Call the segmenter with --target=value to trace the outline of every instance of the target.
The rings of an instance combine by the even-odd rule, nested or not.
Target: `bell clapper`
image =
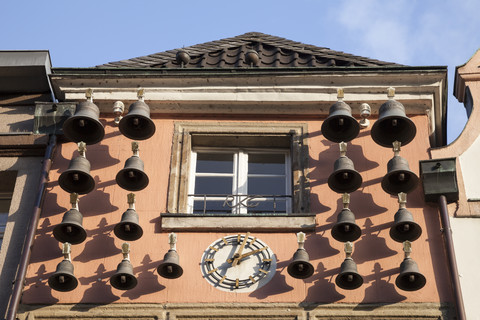
[[[122,116],[125,107],[123,102],[121,101],[116,101],[113,106],[113,113],[115,117],[114,121],[116,125],[118,125],[123,117]]]
[[[362,103],[360,107],[360,115],[362,119],[359,122],[360,127],[363,128],[367,128],[370,124],[370,120],[369,122],[368,118],[371,114],[371,107],[366,103]]]

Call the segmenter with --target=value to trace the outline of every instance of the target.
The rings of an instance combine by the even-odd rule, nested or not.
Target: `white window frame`
[[[198,147],[191,150],[190,157],[190,171],[188,177],[188,195],[194,194],[195,183],[196,177],[205,176],[232,176],[232,194],[236,196],[233,197],[232,210],[231,214],[239,214],[244,215],[248,214],[248,208],[239,203],[247,198],[248,192],[248,177],[285,177],[285,190],[284,195],[290,196],[285,198],[286,214],[292,213],[292,190],[291,183],[292,169],[290,151],[286,149],[260,148],[232,148]],[[267,153],[284,154],[285,171],[283,175],[265,174],[248,174],[248,159],[249,155],[254,153],[263,154]],[[197,152],[220,153],[226,153],[233,154],[233,173],[196,173]],[[204,197],[194,196],[188,196],[187,205],[188,213],[193,213],[194,200],[204,200]],[[254,198],[257,202],[274,199],[269,196],[264,198]],[[209,197],[208,200],[218,200],[223,201],[226,197]],[[238,195],[245,195],[245,197],[238,197]]]

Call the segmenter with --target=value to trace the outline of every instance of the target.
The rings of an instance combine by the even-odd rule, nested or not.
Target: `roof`
[[[173,69],[184,68],[220,68],[224,69],[243,68],[263,68],[328,67],[382,67],[402,66],[394,63],[375,60],[325,48],[301,43],[283,38],[257,32],[250,32],[238,36],[199,44],[183,48],[170,50],[145,56],[103,64],[95,67],[100,68],[163,68]]]

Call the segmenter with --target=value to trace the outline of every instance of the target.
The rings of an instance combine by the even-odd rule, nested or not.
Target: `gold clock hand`
[[[257,249],[241,255],[237,258],[235,258],[239,261],[249,256],[262,251],[267,249],[269,247],[262,247],[264,248]],[[227,262],[231,264],[234,259],[228,259]]]
[[[239,258],[241,255],[248,239],[250,235],[250,232],[247,232],[241,245],[238,251],[234,255],[234,259],[232,263],[232,266],[236,266],[238,264]]]

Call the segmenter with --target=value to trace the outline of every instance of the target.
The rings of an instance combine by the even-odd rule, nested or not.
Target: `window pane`
[[[248,158],[248,172],[251,174],[278,174],[285,175],[285,154],[283,153],[275,154],[277,153],[264,153],[266,154],[249,153]]]
[[[196,177],[195,181],[195,185],[194,194],[205,194],[209,195],[218,194],[227,195],[232,194],[232,189],[233,177]]]
[[[286,182],[285,177],[248,177],[248,195],[285,195],[286,191]]]
[[[284,198],[280,198],[273,200],[274,199],[264,200],[253,200],[249,201],[250,205],[254,204],[258,204],[257,206],[248,208],[248,213],[286,213],[286,199]]]
[[[223,206],[224,202],[225,201],[207,200],[205,203],[205,213],[226,213],[230,214],[232,209],[227,206]],[[202,200],[195,200],[194,203],[193,213],[195,213],[199,214],[204,213],[204,201]]]
[[[201,173],[233,173],[233,154],[223,153],[202,153],[198,152],[197,157],[196,172]]]

